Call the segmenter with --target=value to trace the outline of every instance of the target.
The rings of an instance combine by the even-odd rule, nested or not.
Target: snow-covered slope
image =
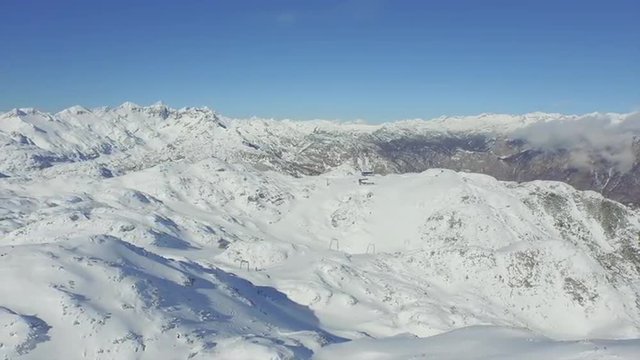
[[[25,356],[34,358],[62,358],[66,359],[87,358],[97,359],[130,358],[156,359],[161,358],[208,358],[212,355],[231,357],[236,354],[251,352],[262,357],[306,357],[312,350],[336,339],[318,328],[315,316],[307,309],[292,302],[274,289],[259,287],[215,267],[204,268],[188,261],[171,260],[151,253],[113,236],[83,236],[53,243],[10,247],[2,247],[2,264],[0,273],[3,283],[0,293],[2,300],[0,324],[2,333],[0,353],[9,359]]]
[[[427,338],[418,338],[407,336],[392,337],[381,340],[366,339],[325,347],[313,359],[395,360],[412,359],[469,360],[517,359],[540,360],[554,359],[559,360],[633,359],[638,357],[639,340],[615,341],[598,340],[594,341],[556,341],[518,329],[494,327],[471,327]]]
[[[354,171],[344,168],[319,176],[297,178],[213,158],[199,161],[177,160],[113,177],[50,176],[28,179],[16,177],[0,179],[0,277],[3,283],[0,293],[0,353],[7,358],[40,358],[53,352],[65,358],[133,358],[182,357],[259,358],[307,358],[324,346],[354,339],[370,339],[355,347],[329,347],[318,356],[366,351],[371,341],[405,333],[426,337],[474,325],[526,328],[538,335],[560,340],[592,338],[623,339],[640,337],[640,245],[636,236],[640,230],[638,214],[593,192],[580,192],[562,183],[540,182],[521,184],[500,182],[488,176],[435,169],[423,173],[373,177],[374,185],[359,185]],[[638,342],[610,343],[608,353],[640,354]],[[505,340],[525,353],[531,349],[520,347],[520,336],[505,334]],[[582,352],[584,345],[557,345],[563,351]],[[84,163],[66,165],[71,175],[84,170]]]
[[[503,182],[489,176],[434,168],[423,172],[372,176],[369,185],[358,185],[360,168],[388,160],[363,139],[386,139],[390,145],[409,132],[436,137],[454,133],[515,131],[536,123],[583,120],[540,113],[511,118],[491,115],[483,127],[468,125],[483,117],[379,125],[226,119],[206,109],[170,109],[160,103],[146,108],[128,103],[114,109],[70,108],[52,116],[29,108],[0,115],[0,301],[0,359],[81,358],[107,359],[206,358],[237,359],[274,358],[402,358],[424,356],[458,358],[638,358],[640,345],[640,336],[640,213],[591,191],[583,192],[561,182]],[[456,352],[463,339],[474,339],[470,351]],[[630,121],[624,115],[606,115],[617,121]]]

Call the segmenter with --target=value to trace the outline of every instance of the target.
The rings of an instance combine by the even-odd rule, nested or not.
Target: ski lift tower
[[[366,157],[362,159],[362,164],[360,165],[361,175],[361,176],[358,181],[359,185],[371,185],[375,184],[368,178],[375,175],[374,173],[369,166],[368,161]]]
[[[358,165],[360,165],[361,175],[364,177],[374,176],[374,172],[371,168],[369,164],[368,157],[367,158],[366,155],[362,159],[362,163]]]

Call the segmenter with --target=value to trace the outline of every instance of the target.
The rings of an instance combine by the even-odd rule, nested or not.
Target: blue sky
[[[518,113],[534,111],[575,113],[640,110],[640,0],[590,0],[519,1],[513,0],[346,0],[257,0],[183,1],[1,0],[0,11],[0,110],[32,106],[53,112],[78,103],[86,106],[115,105],[128,100],[145,105],[160,100],[174,107],[206,105],[226,115],[240,117],[363,119],[373,122],[407,118],[499,112]]]

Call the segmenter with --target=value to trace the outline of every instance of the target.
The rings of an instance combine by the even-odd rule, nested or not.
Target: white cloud
[[[575,118],[563,119],[537,123],[531,125],[515,132],[514,137],[524,139],[533,147],[548,149],[565,149],[571,152],[571,158],[576,166],[584,166],[594,159],[601,158],[611,162],[620,171],[625,172],[631,169],[635,162],[635,155],[633,149],[634,138],[640,138],[640,112],[621,115],[599,114],[590,114]]]

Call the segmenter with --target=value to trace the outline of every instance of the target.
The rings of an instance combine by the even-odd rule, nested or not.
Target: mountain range
[[[0,115],[0,359],[64,358],[69,359],[152,359],[163,358],[280,359],[331,358],[400,359],[426,357],[448,359],[568,359],[637,358],[640,350],[640,215],[638,211],[638,113],[572,115],[542,114],[448,117],[381,124],[227,118],[205,108],[172,109],[160,103],[145,107],[127,103],[115,108],[88,109],[76,106],[51,115],[34,109],[16,109]]]
[[[463,117],[445,117],[429,120],[412,120],[376,125],[327,121],[281,121],[255,118],[240,120],[223,117],[206,108],[172,109],[160,103],[144,107],[129,102],[115,108],[101,108],[90,110],[77,105],[54,114],[41,112],[34,109],[16,109],[0,115],[0,138],[2,149],[0,172],[5,176],[17,175],[58,164],[90,160],[105,166],[104,171],[127,172],[127,152],[155,151],[170,157],[197,159],[214,156],[232,161],[250,162],[262,168],[283,171],[293,175],[318,175],[346,163],[358,169],[364,165],[379,174],[419,172],[432,168],[444,168],[459,171],[482,173],[507,181],[555,180],[565,182],[581,190],[593,190],[622,203],[636,205],[640,204],[640,113],[568,115],[539,113],[520,115],[487,114]],[[128,164],[137,168],[141,164]]]

